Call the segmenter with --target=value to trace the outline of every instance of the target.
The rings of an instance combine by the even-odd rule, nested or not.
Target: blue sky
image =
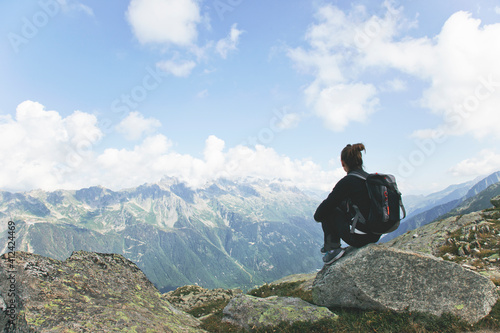
[[[0,189],[15,191],[70,189],[101,185],[117,190],[159,180],[165,176],[177,177],[195,187],[218,177],[238,178],[250,177],[286,179],[302,188],[328,190],[344,175],[339,163],[340,150],[348,143],[364,142],[367,151],[364,156],[366,171],[394,173],[404,194],[427,193],[500,170],[500,42],[500,4],[495,1],[366,1],[132,0],[128,1],[64,0],[14,1],[0,0]]]

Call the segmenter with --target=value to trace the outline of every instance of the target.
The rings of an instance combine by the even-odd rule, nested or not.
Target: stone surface
[[[431,223],[400,236],[383,244],[385,246],[429,254],[436,255],[440,246],[444,245],[447,237],[452,233],[466,225],[482,219],[480,212],[476,212],[460,216],[455,216],[451,217]]]
[[[319,307],[306,302],[298,298],[273,296],[265,298],[260,298],[242,294],[232,299],[223,311],[224,316],[223,321],[242,327],[247,330],[271,326],[275,326],[281,322],[286,322],[290,324],[300,321],[315,321],[326,318],[335,318],[338,316],[324,307]]]
[[[318,273],[313,285],[313,295],[314,303],[321,306],[336,307],[348,307],[364,309],[427,312],[439,316],[445,313],[451,313],[471,323],[475,323],[488,314],[498,298],[495,285],[487,278],[464,268],[457,264],[439,259],[433,256],[414,252],[400,250],[373,244],[352,251],[330,266],[326,266]]]
[[[208,289],[195,285],[188,285],[176,289],[176,290],[163,294],[162,297],[176,307],[183,311],[190,313],[196,311],[197,313],[196,317],[201,317],[209,315],[219,310],[219,305],[228,302],[237,295],[241,294],[242,290],[228,290],[220,288],[214,289]]]
[[[489,209],[481,211],[447,218],[425,225],[415,230],[411,233],[407,233],[382,245],[400,249],[426,253],[460,264],[464,267],[475,271],[489,278],[493,281],[499,281],[500,271],[500,259],[498,255],[500,251],[500,209]]]
[[[120,255],[95,253],[79,251],[73,253],[68,259],[62,261],[24,252],[5,254],[0,258],[0,292],[5,302],[10,304],[12,300],[7,296],[10,285],[9,276],[14,276],[16,297],[13,301],[16,307],[17,325],[21,332],[109,332],[113,331],[132,332],[204,332],[197,327],[201,324],[197,319],[175,308],[167,301],[162,298],[160,293],[135,264]],[[6,325],[7,320],[6,313],[2,311],[0,315],[0,324]],[[12,267],[9,258],[13,258]]]
[[[490,200],[491,203],[494,207],[499,208],[500,208],[500,195],[496,196]]]

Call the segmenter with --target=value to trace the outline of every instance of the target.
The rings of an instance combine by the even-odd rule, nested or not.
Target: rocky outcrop
[[[242,291],[237,289],[235,290],[228,290],[220,288],[214,289],[208,289],[195,285],[188,285],[176,289],[176,290],[163,294],[162,297],[177,308],[185,312],[193,314],[196,317],[205,317],[218,311],[221,305],[225,306],[231,299],[242,293]]]
[[[230,301],[223,311],[224,316],[223,321],[230,323],[248,330],[259,328],[275,326],[282,322],[290,324],[300,321],[314,322],[326,318],[336,318],[337,316],[325,307],[319,307],[306,302],[299,298],[273,296],[265,298],[261,298],[248,295],[238,295]]]
[[[65,262],[24,252],[5,254],[0,258],[0,293],[5,301],[0,303],[4,311],[0,312],[0,323],[5,327],[10,317],[11,312],[15,312],[14,319],[19,332],[109,332],[118,330],[124,332],[203,332],[199,327],[200,323],[197,319],[175,308],[166,300],[162,298],[160,293],[135,264],[120,255],[93,253],[80,251],[73,253]],[[12,303],[12,310],[5,309]]]
[[[500,208],[500,195],[499,195],[497,196],[496,196],[490,200],[491,204],[496,208]]]
[[[454,262],[488,277],[493,281],[500,281],[500,260],[499,256],[500,250],[500,209],[496,208],[442,219],[414,230],[384,244],[385,246],[431,254],[445,260]]]
[[[446,239],[452,233],[467,225],[483,219],[479,211],[465,215],[449,217],[426,225],[420,228],[411,231],[383,244],[386,246],[406,250],[430,254],[437,256],[439,247],[445,244]]]
[[[325,266],[318,274],[313,284],[313,300],[316,305],[331,307],[346,307],[363,309],[426,312],[439,316],[445,313],[451,313],[471,323],[475,323],[488,314],[498,299],[495,285],[488,279],[457,264],[439,259],[433,256],[371,244],[360,249],[355,249],[336,262],[329,266]]]

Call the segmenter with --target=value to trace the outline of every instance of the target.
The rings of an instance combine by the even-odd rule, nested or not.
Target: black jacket
[[[318,207],[314,215],[314,219],[319,222],[323,222],[327,221],[329,216],[331,216],[336,208],[339,207],[344,211],[346,210],[343,205],[347,199],[350,199],[352,203],[358,206],[363,216],[368,217],[370,203],[367,189],[366,187],[365,180],[350,174],[354,172],[361,174],[366,177],[368,173],[361,169],[351,171],[337,183],[329,195]],[[363,226],[359,225],[359,230],[364,231]]]

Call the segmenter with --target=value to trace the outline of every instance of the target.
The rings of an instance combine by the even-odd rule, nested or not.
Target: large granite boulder
[[[62,261],[24,252],[7,253],[0,257],[0,300],[0,311],[0,329],[4,329],[11,319],[15,321],[17,332],[110,332],[114,331],[131,332],[205,332],[198,328],[201,323],[196,318],[173,307],[169,302],[162,298],[160,293],[135,264],[120,255],[114,254],[103,254],[80,251],[73,253],[68,259]]]
[[[259,328],[275,326],[282,322],[290,324],[300,321],[310,321],[312,322],[327,318],[337,318],[337,315],[333,313],[325,307],[319,307],[306,302],[299,298],[271,296],[272,297],[262,298],[242,294],[233,298],[223,310],[223,321],[243,328],[249,330]]]
[[[371,244],[359,249],[355,249],[344,255],[341,259],[329,266],[325,266],[317,275],[313,285],[313,300],[316,305],[331,307],[347,307],[364,309],[406,311],[415,312],[425,312],[440,316],[445,313],[451,313],[471,323],[475,323],[488,314],[498,299],[495,285],[488,278],[484,277],[457,264],[428,255]]]

